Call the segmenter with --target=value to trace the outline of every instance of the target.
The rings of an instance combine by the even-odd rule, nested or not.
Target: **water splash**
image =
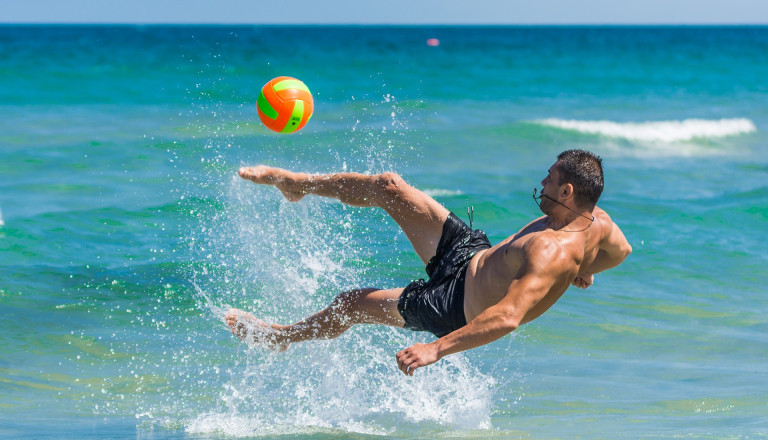
[[[485,429],[490,427],[492,379],[470,364],[463,354],[454,355],[421,370],[413,377],[406,377],[396,368],[395,353],[409,345],[431,339],[425,334],[378,326],[357,326],[336,340],[293,344],[287,352],[279,354],[241,344],[234,353],[235,365],[227,366],[232,376],[217,393],[218,406],[201,410],[184,422],[188,433],[222,433],[233,436],[272,435],[276,433],[340,432],[385,435],[404,430],[419,431],[425,422],[443,430]],[[202,238],[209,242],[210,268],[196,275],[206,288],[195,286],[200,309],[213,321],[218,320],[228,304],[242,307],[264,320],[284,323],[300,319],[326,306],[337,293],[370,284],[369,273],[376,267],[375,254],[366,243],[377,239],[378,234],[389,238],[397,225],[377,223],[386,218],[372,210],[351,209],[333,201],[309,197],[297,203],[286,202],[275,189],[233,178],[228,188],[226,206],[210,220]]]
[[[420,371],[413,377],[405,377],[396,370],[393,354],[380,344],[371,341],[362,333],[346,340],[304,347],[286,359],[276,357],[257,361],[258,354],[248,352],[249,364],[227,386],[221,397],[226,403],[222,409],[198,415],[187,423],[187,433],[222,433],[235,436],[270,435],[276,433],[305,433],[335,431],[380,435],[392,435],[423,430],[425,424],[440,430],[459,431],[490,428],[491,392],[492,380],[480,374],[461,356],[453,356]],[[355,353],[366,352],[363,357]]]

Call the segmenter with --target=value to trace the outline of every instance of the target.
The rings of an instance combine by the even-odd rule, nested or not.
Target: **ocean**
[[[78,26],[0,25],[0,438],[384,439],[484,438],[523,439],[768,439],[768,289],[768,27],[634,27]],[[336,340],[295,344],[281,355],[243,344],[231,336],[221,317],[229,307],[243,308],[270,322],[291,323],[326,306],[337,293],[359,287],[399,287],[424,276],[423,267],[397,225],[380,210],[348,207],[315,196],[290,204],[273,188],[254,185],[236,176],[239,166],[265,164],[309,172],[397,172],[465,220],[472,206],[475,224],[497,244],[540,213],[531,196],[561,150],[587,148],[604,158],[606,185],[600,204],[622,229],[635,250],[624,264],[600,275],[588,290],[572,288],[547,314],[490,345],[449,356],[407,378],[398,371],[394,354],[413,343],[433,341],[431,334],[360,325]],[[283,74],[302,79],[313,93],[316,109],[308,125],[297,134],[279,135],[260,125],[255,104],[261,85]]]

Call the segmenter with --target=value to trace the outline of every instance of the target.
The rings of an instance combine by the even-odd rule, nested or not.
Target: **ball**
[[[259,118],[266,127],[278,133],[293,133],[304,127],[312,115],[313,111],[313,98],[307,86],[301,81],[292,77],[280,76],[269,81],[263,87],[257,101],[257,107]]]

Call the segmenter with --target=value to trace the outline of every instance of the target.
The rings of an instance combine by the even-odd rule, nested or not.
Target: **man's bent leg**
[[[242,168],[239,171],[240,176],[255,183],[272,185],[278,188],[289,201],[298,201],[307,194],[311,194],[339,199],[343,203],[354,206],[371,207],[381,207],[394,219],[403,230],[419,256],[425,264],[434,256],[442,233],[443,225],[449,214],[448,210],[432,198],[408,184],[397,173],[384,173],[376,175],[367,175],[355,173],[346,173],[322,175],[312,175],[263,166]]]
[[[247,313],[233,308],[227,314],[225,319],[233,334],[242,339],[282,351],[291,343],[317,339],[331,339],[339,336],[356,324],[380,324],[400,327],[404,326],[404,321],[397,309],[397,304],[403,288],[385,290],[371,289],[356,290],[339,294],[327,308],[301,321],[291,325],[268,324]]]

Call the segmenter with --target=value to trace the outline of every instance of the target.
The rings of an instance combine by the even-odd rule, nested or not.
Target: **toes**
[[[260,167],[242,167],[238,169],[238,174],[242,177],[246,179],[251,179],[255,177],[260,173],[258,172]]]
[[[273,177],[269,172],[269,168],[262,165],[252,167],[243,167],[239,168],[238,173],[243,179],[251,180],[256,183],[272,183]]]

